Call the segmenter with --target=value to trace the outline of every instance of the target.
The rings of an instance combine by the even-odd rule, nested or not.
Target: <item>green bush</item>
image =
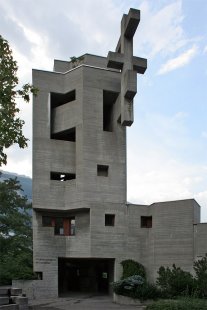
[[[205,254],[205,256],[201,259],[195,262],[194,263],[193,267],[195,271],[196,290],[197,295],[200,297],[207,297],[207,254]]]
[[[114,291],[116,294],[125,296],[142,300],[151,299],[156,299],[161,296],[160,292],[156,286],[152,284],[147,283],[141,276],[135,275],[119,281],[113,283],[113,287]]]
[[[147,310],[206,310],[207,308],[207,300],[188,298],[182,298],[184,299],[172,300],[161,300],[152,304],[147,306]]]
[[[162,292],[162,294],[164,298],[168,298],[176,296],[189,296],[194,295],[194,294],[196,290],[196,282],[192,275],[188,272],[184,271],[180,268],[173,265],[171,270],[169,267],[165,268],[166,267],[160,267],[158,273],[158,277],[156,283],[160,288]]]
[[[134,275],[138,275],[145,279],[146,279],[146,273],[145,269],[143,265],[133,260],[129,259],[121,262],[123,269],[122,279],[124,279]]]

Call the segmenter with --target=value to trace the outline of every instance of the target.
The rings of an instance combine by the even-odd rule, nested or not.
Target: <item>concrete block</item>
[[[144,74],[147,68],[147,59],[139,57],[133,56],[133,71],[134,69],[137,73],[141,74]]]
[[[107,60],[107,66],[108,68],[112,68],[120,70],[122,69],[124,61],[124,54],[113,52],[109,51],[108,53]]]
[[[9,305],[4,305],[0,306],[0,310],[19,310],[19,306],[14,304],[7,304]]]
[[[8,288],[0,288],[0,296],[3,296],[8,295]]]
[[[13,301],[15,304],[22,305],[28,304],[28,298],[27,297],[19,296],[11,296],[12,303]]]
[[[22,294],[22,289],[18,288],[11,288],[10,291],[11,296],[17,296]]]
[[[9,297],[3,296],[5,297],[0,297],[0,305],[10,304],[9,303]]]
[[[131,70],[127,70],[124,75],[124,89],[125,87],[124,94],[125,98],[132,100],[136,94],[137,92],[137,73],[135,71]]]

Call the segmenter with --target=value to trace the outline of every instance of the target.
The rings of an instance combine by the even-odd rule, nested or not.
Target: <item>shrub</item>
[[[129,259],[121,262],[123,269],[122,279],[124,279],[134,275],[138,275],[145,279],[146,277],[146,273],[145,269],[143,265],[133,260]]]
[[[161,266],[158,272],[158,277],[156,282],[159,287],[160,287],[162,291],[163,297],[167,297],[182,296],[193,295],[195,291],[195,281],[192,275],[188,272],[184,271],[180,268],[173,265],[171,270],[168,266],[167,268]]]
[[[155,299],[159,297],[160,297],[160,292],[155,285],[147,283],[141,276],[135,275],[113,283],[113,287],[114,291],[116,294],[126,296],[143,300],[150,299]]]
[[[161,300],[152,304],[147,306],[147,310],[206,310],[207,308],[207,300],[188,298],[183,298],[185,299],[171,300]]]
[[[196,290],[199,297],[206,297],[207,295],[207,254],[205,254],[205,256],[201,259],[195,262],[194,263],[193,267],[195,271],[196,277],[195,275],[196,283]]]

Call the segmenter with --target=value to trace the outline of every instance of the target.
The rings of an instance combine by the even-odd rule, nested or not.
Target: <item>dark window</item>
[[[113,114],[114,104],[118,96],[118,93],[104,90],[103,93],[103,130],[106,131],[113,131]]]
[[[42,219],[42,225],[46,227],[54,227],[54,234],[57,235],[71,236],[75,235],[75,217],[68,218],[56,217],[43,216]]]
[[[141,216],[141,228],[152,228],[152,216]]]
[[[64,235],[64,229],[63,222],[63,218],[55,218],[55,235]]]
[[[42,280],[43,278],[43,272],[35,272],[36,275],[38,280]]]
[[[105,226],[114,226],[115,224],[115,215],[113,214],[105,214]]]
[[[52,227],[53,225],[53,219],[51,217],[47,216],[43,216],[42,219],[42,225],[48,227]]]
[[[99,176],[103,176],[107,177],[108,175],[109,166],[107,165],[97,165],[97,175]]]
[[[66,181],[71,180],[76,178],[76,175],[72,173],[56,172],[51,172],[50,174],[50,178],[51,180]]]

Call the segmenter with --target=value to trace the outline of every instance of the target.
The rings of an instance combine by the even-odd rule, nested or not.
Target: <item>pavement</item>
[[[78,296],[72,296],[64,297],[53,299],[45,299],[33,300],[29,302],[29,309],[32,310],[68,310],[72,309],[77,310],[103,310],[101,309],[108,310],[118,309],[123,310],[144,310],[145,308],[146,307],[131,305],[121,305],[113,302],[112,297],[108,296],[80,295],[76,295]]]

